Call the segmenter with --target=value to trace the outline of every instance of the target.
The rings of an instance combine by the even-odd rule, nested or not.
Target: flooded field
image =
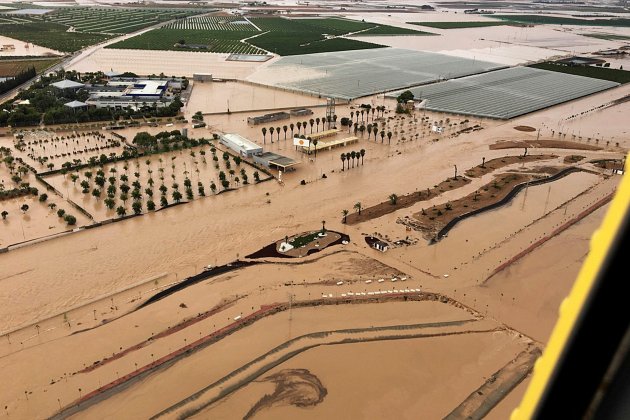
[[[590,237],[603,220],[621,177],[590,162],[599,159],[622,159],[630,145],[626,119],[630,86],[626,85],[506,121],[414,110],[405,115],[395,113],[396,101],[381,94],[336,104],[337,129],[325,142],[357,137],[351,143],[312,154],[294,147],[293,134],[308,136],[327,130],[325,99],[241,82],[270,63],[226,62],[226,54],[121,50],[89,47],[68,66],[77,71],[113,70],[173,75],[211,73],[225,82],[196,82],[182,114],[188,121],[200,110],[207,126],[193,129],[191,122],[160,121],[153,125],[109,131],[96,126],[20,130],[3,129],[0,146],[11,148],[13,160],[0,160],[1,189],[36,187],[38,193],[0,200],[0,250],[0,369],[10,381],[0,382],[0,403],[9,418],[166,418],[332,418],[419,418],[463,417],[479,411],[491,419],[507,418],[526,390],[534,362],[547,343],[560,307],[588,253]],[[410,22],[489,20],[485,17],[449,11],[401,13],[394,10],[362,11],[380,5],[370,1],[344,11],[349,17],[437,33],[433,36],[356,37],[376,43],[510,65],[616,47],[621,43],[579,35],[602,29],[549,26],[521,27],[507,26],[444,30],[406,24]],[[435,244],[403,221],[433,206],[443,207],[491,184],[495,176],[513,173],[544,176],[572,166],[581,169],[556,180],[523,189],[505,205],[461,221]],[[209,143],[46,175],[43,179],[57,191],[49,190],[35,175],[59,169],[69,160],[119,156],[139,131],[157,134],[186,128],[190,138]],[[248,259],[244,257],[288,237],[321,229],[333,230],[350,238],[306,257]],[[267,176],[212,138],[219,133],[238,133],[270,151],[298,161],[294,171]],[[247,118],[301,107],[314,113],[256,125],[248,123]],[[399,197],[427,192],[427,199],[370,216],[369,207],[395,205]],[[489,149],[496,142],[531,143],[538,140],[568,148]],[[313,7],[289,0],[280,2],[296,14],[313,14],[332,5]],[[480,174],[440,191],[438,185],[473,168]],[[479,165],[508,157],[513,162],[487,172]],[[388,251],[375,250],[365,240],[368,235],[385,242]],[[363,211],[364,219],[346,225],[344,216]],[[517,161],[523,155],[546,155],[544,160]],[[270,74],[269,83],[291,75]],[[70,225],[64,218],[68,213],[77,219]],[[570,146],[596,146],[580,151]]]

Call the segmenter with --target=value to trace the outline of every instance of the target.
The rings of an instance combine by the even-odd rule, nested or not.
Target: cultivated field
[[[539,24],[562,25],[593,26],[616,27],[630,27],[630,19],[624,18],[600,19],[584,19],[568,17],[537,15],[520,15],[515,14],[511,15],[493,15],[494,18],[501,19],[507,21],[528,24]]]
[[[35,69],[38,73],[55,64],[60,59],[54,58],[49,59],[23,60],[0,60],[0,77],[14,76],[22,71],[26,70],[31,67],[35,67]]]
[[[69,162],[75,165],[88,163],[91,158],[98,158],[103,154],[109,157],[121,156],[125,144],[111,132],[89,131],[61,131],[37,130],[16,131],[16,136],[21,137],[21,141],[17,142],[17,147],[24,152],[29,159],[28,163],[39,172],[46,172],[50,170],[61,169],[64,163]]]
[[[80,7],[78,8],[61,8],[41,17],[17,17],[6,15],[0,15],[0,34],[9,37],[64,52],[73,52],[83,48],[106,40],[116,35],[130,33],[168,20],[179,19],[204,12],[203,10],[161,8],[157,9],[106,8]]]
[[[5,36],[63,52],[73,52],[83,48],[109,39],[110,35],[98,33],[91,33],[69,32],[67,26],[55,23],[32,20],[27,23],[4,25],[0,25],[0,34]]]
[[[263,54],[267,51],[282,55],[290,55],[332,51],[375,48],[380,45],[340,37],[346,35],[365,36],[388,35],[426,35],[427,33],[403,28],[336,18],[289,19],[274,17],[258,17],[247,20],[242,17],[196,17],[179,20],[164,27],[112,45],[107,48],[163,50],[194,50],[210,52],[227,53]]]
[[[226,53],[255,54],[265,54],[265,51],[241,40],[248,38],[256,34],[256,32],[231,30],[223,31],[214,31],[202,29],[157,29],[111,45],[106,48],[120,49],[159,50],[190,51]]]
[[[126,34],[162,22],[175,19],[182,19],[195,14],[201,13],[201,11],[186,9],[170,9],[166,8],[152,9],[130,9],[112,8],[83,7],[79,8],[62,8],[44,16],[43,20],[65,25],[70,28],[72,32],[101,33],[108,34]]]
[[[60,196],[47,189],[46,185],[38,181],[33,173],[10,154],[5,151],[0,151],[0,248],[4,248],[10,245],[51,235],[70,230],[77,226],[88,225],[91,221]]]
[[[46,177],[47,182],[53,185],[67,197],[79,204],[98,221],[156,210],[174,203],[187,202],[203,197],[215,195],[223,191],[241,188],[250,184],[255,184],[266,176],[255,168],[243,162],[241,158],[217,149],[214,143],[211,147],[205,146],[123,160],[93,168],[87,168]]]
[[[410,24],[421,26],[429,27],[439,29],[450,29],[473,28],[479,28],[496,26],[507,25],[514,25],[510,22],[500,21],[495,21],[454,21],[432,22],[407,22]]]

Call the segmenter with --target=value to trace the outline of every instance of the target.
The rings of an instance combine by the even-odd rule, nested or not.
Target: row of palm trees
[[[367,108],[362,108],[359,110],[350,112],[351,117],[350,118],[351,122],[356,115],[356,121],[358,124],[359,114],[361,117],[361,122],[364,122],[364,115],[367,115],[367,119],[369,122],[369,118],[370,112],[372,115],[372,121],[374,121],[374,114],[376,113],[377,117],[383,116],[386,108],[383,104],[383,106],[379,106]]]
[[[322,125],[322,131],[325,127],[325,124],[328,123],[330,128],[330,122],[337,122],[337,115],[334,115],[332,118],[326,117],[311,119],[308,121],[300,121],[279,127],[263,127],[261,130],[263,137],[263,144],[266,144],[266,136],[269,132],[272,144],[273,142],[273,136],[275,132],[277,136],[277,141],[280,141],[280,137],[281,133],[284,133],[284,140],[286,140],[288,131],[290,130],[292,139],[295,135],[295,130],[297,127],[297,135],[301,134],[306,135],[308,126],[310,125],[310,134],[313,134],[313,126],[317,127],[315,132],[319,132],[320,122]]]
[[[360,202],[358,202],[354,204],[353,209],[358,212],[359,215],[361,215],[361,211],[363,210],[362,203]],[[347,217],[349,214],[349,210],[345,209],[343,210],[342,211],[343,221],[342,221],[345,225],[347,221]]]
[[[364,157],[366,153],[365,149],[361,149],[360,151],[354,151],[346,153],[341,153],[342,171],[346,170],[345,162],[348,162],[348,169],[350,169],[350,161],[352,158],[352,169],[355,165],[355,158],[357,161],[357,167],[358,165],[358,160],[361,159],[361,166],[363,164]]]

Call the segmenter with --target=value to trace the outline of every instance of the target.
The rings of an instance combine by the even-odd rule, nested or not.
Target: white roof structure
[[[443,54],[394,48],[379,48],[367,50],[342,51],[283,57],[266,67],[262,67],[247,79],[251,81],[323,96],[349,100],[378,93],[480,73],[506,67],[501,64],[452,56]]]
[[[87,103],[75,100],[64,104],[64,106],[71,108],[76,108],[87,107],[88,105]]]
[[[527,67],[515,67],[428,85],[410,89],[416,98],[426,100],[426,109],[433,111],[502,119],[509,119],[618,86],[620,83],[574,75]],[[395,97],[401,92],[394,92],[387,96]]]
[[[167,83],[163,81],[157,80],[138,80],[134,82],[134,86],[127,91],[126,94],[134,96],[157,96],[162,94],[164,88]]]
[[[226,134],[222,134],[221,137],[235,145],[243,150],[248,151],[256,151],[262,149],[262,147],[238,134],[232,133],[228,133]]]
[[[108,77],[116,77],[122,75],[123,73],[111,70],[109,71],[104,72],[104,75]]]
[[[51,85],[59,89],[74,89],[79,88],[84,86],[84,84],[80,83],[70,80],[65,79],[58,82],[52,83]]]

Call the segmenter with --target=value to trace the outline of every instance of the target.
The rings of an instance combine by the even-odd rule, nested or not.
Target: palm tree
[[[388,140],[388,144],[391,144],[392,133],[393,132],[389,131],[387,133]]]
[[[289,127],[291,131],[291,136],[293,139],[294,135],[294,130],[295,126],[294,123],[290,123]],[[286,136],[285,134],[285,138],[286,140]]]
[[[354,115],[354,111],[351,111],[350,116],[351,114],[351,116],[350,120],[353,121]]]
[[[266,144],[266,139],[265,139],[267,131],[267,130],[264,126],[262,129],[263,139],[263,143]]]
[[[361,162],[363,166],[363,159],[365,155],[366,152],[365,149],[361,149],[359,152],[359,153],[361,157],[362,162]]]
[[[384,142],[384,138],[386,134],[384,130],[381,130],[380,135],[382,140],[382,144]]]
[[[357,202],[354,206],[353,208],[358,211],[358,214],[361,215],[362,206],[360,202]]]
[[[372,125],[370,124],[368,124],[366,128],[367,129],[368,137],[368,141],[371,134],[372,130]],[[376,138],[375,139],[376,141]]]
[[[270,127],[269,130],[271,139],[271,143],[273,143],[273,134],[275,130],[275,128],[274,127]]]
[[[349,211],[346,209],[344,209],[343,211],[342,209],[343,223],[346,224],[347,220],[347,215],[348,217]]]
[[[302,124],[299,120],[296,124],[297,125],[298,133],[299,134],[300,134],[301,126],[302,128]]]
[[[355,160],[357,156],[356,157],[356,153],[357,152],[353,151],[350,154],[351,159],[352,157],[352,166],[354,169]]]
[[[120,218],[126,214],[126,210],[125,207],[121,206],[119,206],[116,210],[116,212]]]
[[[286,140],[287,130],[288,132],[288,127],[289,126],[285,125],[281,128],[283,128],[284,134],[284,140]]]
[[[364,122],[364,114],[365,110],[364,109],[360,109],[362,110],[360,111],[362,123]]]
[[[316,123],[316,132],[320,131],[319,130],[319,125],[321,121],[322,120],[318,117],[315,119]]]
[[[345,153],[341,153],[342,167],[342,171],[346,170],[345,169],[345,162],[347,157]]]
[[[5,220],[9,213],[5,210],[3,210],[2,213],[0,213],[2,217],[3,220]]]
[[[373,108],[371,109],[372,117],[372,122],[374,119],[374,114],[376,110],[377,109]]]
[[[374,124],[372,129],[373,131],[375,141],[376,143],[376,136],[378,133],[378,126],[375,124]]]
[[[28,204],[23,204],[20,208],[20,210],[24,213],[26,213],[29,209],[29,208]]]
[[[277,139],[279,142],[279,138],[281,129],[280,127],[276,127]]]
[[[314,126],[315,120],[314,119],[310,119],[309,122],[311,129],[311,133],[312,135],[313,124]]]

